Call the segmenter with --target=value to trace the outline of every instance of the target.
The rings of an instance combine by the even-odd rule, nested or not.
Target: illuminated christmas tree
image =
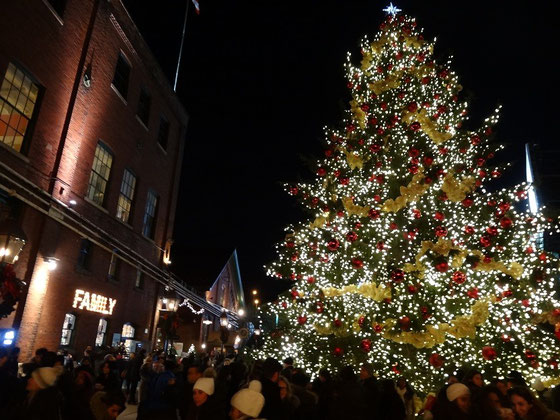
[[[357,366],[366,360],[373,363],[382,377],[406,376],[420,392],[430,391],[442,384],[446,373],[464,365],[479,369],[489,377],[504,377],[512,370],[519,370],[530,379],[538,376],[552,382],[558,375],[559,348],[554,326],[560,321],[560,305],[553,290],[559,262],[537,245],[543,233],[553,228],[552,220],[522,210],[530,186],[525,184],[489,192],[492,179],[500,176],[504,168],[491,166],[495,152],[503,147],[491,143],[498,113],[485,120],[478,130],[463,130],[468,105],[461,100],[461,86],[449,63],[435,63],[432,43],[425,40],[414,19],[391,10],[374,39],[363,38],[361,64],[346,63],[351,103],[340,129],[327,129],[325,157],[319,161],[315,181],[286,187],[312,213],[308,221],[287,228],[285,240],[277,246],[279,257],[268,269],[271,276],[293,280],[293,287],[277,301],[262,308],[261,316],[277,320],[275,329],[267,331],[263,343],[254,356],[294,357],[296,364],[315,374],[322,367],[334,369],[346,364]]]

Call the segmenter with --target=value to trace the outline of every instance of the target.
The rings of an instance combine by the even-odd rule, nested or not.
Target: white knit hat
[[[470,391],[468,387],[465,385],[461,383],[454,383],[447,388],[446,393],[447,398],[450,402],[453,401],[459,397],[463,395],[470,395]]]
[[[244,414],[254,418],[258,417],[265,403],[265,399],[261,392],[262,386],[260,382],[256,380],[252,380],[247,388],[242,389],[232,396],[231,405]]]
[[[202,377],[197,380],[194,385],[193,389],[197,389],[204,392],[205,393],[210,396],[213,395],[214,391],[214,379],[212,378]]]
[[[32,377],[40,388],[43,389],[50,387],[54,385],[58,377],[62,372],[62,367],[41,367],[36,369],[32,373]]]

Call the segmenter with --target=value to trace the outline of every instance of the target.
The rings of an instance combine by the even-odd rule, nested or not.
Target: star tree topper
[[[397,8],[397,7],[392,5],[392,1],[389,6],[386,7],[383,11],[390,15],[394,16],[403,10]]]

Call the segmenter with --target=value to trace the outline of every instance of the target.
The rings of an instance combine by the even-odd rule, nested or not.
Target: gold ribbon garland
[[[354,204],[353,199],[349,197],[342,197],[341,200],[345,209],[349,216],[350,215],[357,215],[361,217],[367,217],[370,209],[369,205],[364,207]]]
[[[350,294],[357,294],[376,301],[381,301],[391,298],[391,289],[383,285],[378,285],[372,282],[368,282],[360,285],[349,285],[339,288],[330,287],[322,289],[324,296],[328,298]]]
[[[428,115],[426,110],[423,108],[415,112],[405,111],[402,116],[403,121],[410,123],[416,121],[420,123],[422,129],[428,136],[433,141],[438,145],[452,138],[453,134],[446,132],[439,132],[437,129],[436,124],[432,121]]]
[[[463,201],[466,197],[466,195],[474,190],[476,181],[473,177],[466,177],[460,181],[456,180],[453,176],[453,172],[451,171],[445,175],[443,184],[441,188],[443,192],[445,192],[449,200],[455,202],[459,202]]]
[[[397,212],[406,206],[407,203],[415,201],[428,190],[429,186],[428,184],[422,184],[421,182],[425,177],[421,172],[415,174],[410,182],[407,186],[400,186],[400,196],[394,199],[390,199],[386,200],[381,209],[386,212]]]

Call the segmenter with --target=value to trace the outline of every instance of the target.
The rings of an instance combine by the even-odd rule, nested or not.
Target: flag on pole
[[[194,4],[196,12],[199,16],[200,13],[200,11],[199,2],[197,0],[192,0],[193,5]]]

